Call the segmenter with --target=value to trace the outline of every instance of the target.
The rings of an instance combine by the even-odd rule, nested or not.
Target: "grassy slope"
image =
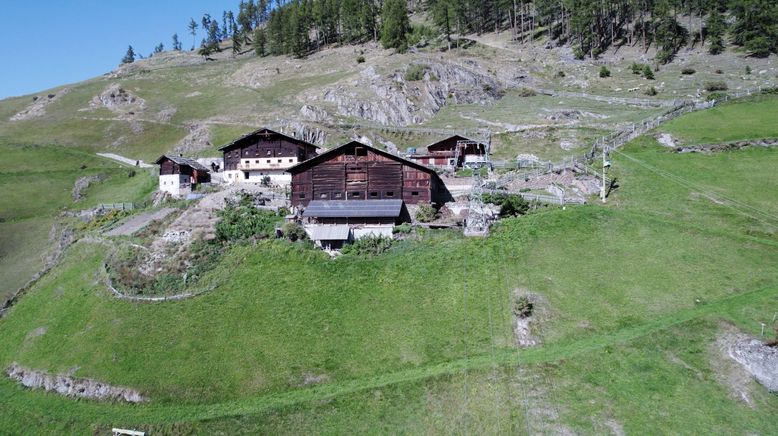
[[[4,297],[22,286],[42,266],[41,257],[52,243],[48,239],[50,228],[58,214],[65,210],[87,209],[103,202],[132,202],[144,199],[155,188],[155,179],[146,171],[141,171],[133,178],[128,177],[129,168],[80,150],[49,146],[14,145],[0,142],[0,153],[4,157],[0,163],[0,190],[3,194],[0,198],[0,281],[0,297]],[[77,178],[90,175],[105,176],[104,180],[83,191],[85,198],[75,203],[70,195]]]
[[[735,405],[721,386],[667,361],[666,349],[710,375],[710,363],[694,353],[712,337],[715,321],[690,321],[708,314],[733,319],[753,332],[759,319],[770,319],[769,302],[776,297],[776,239],[762,233],[757,238],[728,224],[729,209],[711,202],[686,204],[689,192],[618,156],[615,166],[623,169],[626,187],[642,176],[657,196],[643,199],[644,192],[628,188],[614,197],[623,204],[609,209],[592,206],[542,213],[506,223],[490,238],[481,242],[444,234],[376,259],[328,261],[315,252],[291,250],[279,244],[233,249],[210,279],[229,280],[211,295],[171,305],[135,305],[111,300],[93,279],[103,253],[85,246],[73,251],[67,263],[46,279],[1,323],[0,364],[15,362],[60,372],[78,366],[76,374],[139,387],[152,397],[155,405],[140,409],[85,404],[74,408],[49,395],[21,394],[5,383],[0,388],[33,407],[52,401],[80,417],[69,425],[83,429],[84,423],[107,422],[102,413],[136,423],[173,422],[231,413],[251,416],[238,421],[248,431],[312,430],[318,425],[340,432],[355,428],[355,416],[374,416],[363,424],[374,427],[379,416],[390,416],[386,429],[451,429],[456,410],[437,397],[470,403],[470,426],[490,425],[492,410],[468,395],[494,402],[493,391],[506,385],[487,371],[491,362],[505,366],[515,356],[527,371],[549,381],[550,403],[559,404],[559,422],[587,432],[602,428],[584,418],[591,411],[611,416],[628,429],[639,429],[673,410],[684,410],[685,420],[664,420],[667,431],[689,431],[691,424],[745,426],[767,433],[776,430],[764,416],[776,411],[776,398],[761,396],[755,413]],[[551,319],[541,330],[545,346],[517,353],[510,348],[509,297],[515,286],[543,294],[551,308]],[[314,402],[270,412],[293,398],[316,398],[316,391],[301,389],[305,374],[328,376],[322,392],[353,392],[325,404]],[[747,177],[766,177],[773,184],[777,155],[760,149],[737,153],[752,165]],[[672,167],[678,157],[657,147],[635,145],[626,152],[658,167]],[[396,373],[404,383],[362,393],[347,386],[371,387],[370,379],[391,379]],[[681,219],[644,213],[648,203],[660,211],[674,211],[673,204],[686,205]],[[725,170],[714,180],[720,189],[745,176]],[[537,421],[506,410],[513,417],[492,425],[519,426]],[[640,339],[645,334],[689,321],[661,336],[662,341]],[[482,368],[471,375],[465,392],[457,368]],[[689,155],[687,165],[691,169],[716,156]],[[216,421],[199,430],[228,430],[234,421]],[[775,200],[775,189],[754,193],[765,204]],[[231,400],[237,402],[210,406],[180,406],[180,404]],[[707,171],[688,171],[686,177],[702,184]],[[28,332],[43,325],[49,330],[39,338],[26,338]],[[644,407],[660,397],[669,401],[651,412]],[[592,391],[595,403],[571,393]],[[18,419],[22,414],[13,407],[3,419]],[[511,378],[510,364],[493,371]],[[688,344],[677,341],[677,331],[688,332]],[[706,398],[691,411],[690,398]],[[558,362],[558,366],[533,366],[532,362]],[[601,355],[605,345],[616,356]],[[423,415],[412,404],[432,411]],[[695,307],[695,298],[708,304]]]

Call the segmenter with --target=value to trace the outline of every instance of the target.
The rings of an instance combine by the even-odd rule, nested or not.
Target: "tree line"
[[[459,37],[474,33],[511,31],[513,39],[521,43],[531,43],[545,36],[551,44],[572,46],[577,58],[596,57],[610,47],[625,45],[657,48],[656,62],[668,63],[682,47],[701,45],[712,54],[720,54],[728,43],[740,47],[750,56],[763,57],[778,51],[778,2],[772,0],[428,0],[250,0],[240,2],[237,13],[224,11],[220,20],[206,14],[198,21],[192,18],[187,26],[195,49],[198,35],[203,35],[199,45],[199,53],[205,56],[221,49],[221,41],[232,40],[232,53],[237,54],[253,50],[259,55],[293,55],[299,58],[330,44],[357,44],[372,40],[381,43],[384,47],[404,51],[417,40],[413,35],[420,33],[443,37],[449,48],[458,43]],[[426,13],[435,29],[410,24],[410,12]],[[182,50],[178,35],[173,35],[173,50]],[[164,50],[161,42],[154,52]]]

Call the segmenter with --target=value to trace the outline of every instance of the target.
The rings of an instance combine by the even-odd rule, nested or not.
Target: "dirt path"
[[[95,153],[99,156],[133,166],[136,166],[137,161],[139,167],[144,168],[152,168],[156,165],[146,163],[141,160],[136,160],[125,157],[112,153]]]
[[[117,227],[108,231],[103,235],[107,236],[129,236],[145,227],[153,221],[156,220],[162,220],[176,209],[171,208],[164,208],[159,210],[140,214],[132,217]]]

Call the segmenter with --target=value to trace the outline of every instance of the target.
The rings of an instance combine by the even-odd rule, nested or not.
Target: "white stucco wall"
[[[182,197],[191,193],[191,180],[190,176],[178,174],[173,174],[171,175],[163,175],[159,176],[159,190],[169,193],[175,197]]]
[[[262,183],[262,181],[265,176],[269,176],[271,184],[284,186],[285,185],[291,185],[291,175],[282,171],[248,171],[249,177],[245,178],[245,171],[225,171],[224,176],[226,183],[230,184],[239,183]]]

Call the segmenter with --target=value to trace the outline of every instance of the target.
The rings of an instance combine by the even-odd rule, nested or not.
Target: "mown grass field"
[[[772,223],[752,219],[723,204],[695,196],[696,190],[649,170],[683,171],[685,181],[727,197],[751,186],[748,201],[757,207],[774,208],[777,180],[774,170],[778,156],[773,150],[746,150],[723,155],[676,155],[646,141],[638,141],[613,158],[621,185],[606,207],[596,205],[546,211],[504,222],[487,240],[469,240],[448,232],[428,234],[422,242],[401,244],[388,254],[363,260],[347,256],[333,262],[319,253],[275,242],[232,249],[205,281],[220,284],[214,292],[186,302],[167,304],[134,304],[113,300],[96,277],[105,253],[101,247],[81,244],[0,322],[0,366],[15,361],[30,367],[65,372],[141,389],[152,401],[146,406],[125,406],[76,401],[23,390],[4,380],[0,427],[13,430],[32,421],[39,429],[90,432],[121,424],[168,433],[337,433],[367,431],[524,433],[565,429],[587,433],[652,430],[671,433],[706,431],[774,433],[778,398],[753,385],[753,406],[739,403],[718,380],[710,347],[724,319],[751,333],[758,333],[759,322],[768,322],[778,303],[777,240]],[[516,287],[540,294],[548,317],[536,331],[543,345],[519,351],[513,345],[510,305]],[[37,338],[27,333],[44,326],[47,333]]]
[[[135,177],[129,177],[130,168],[81,150],[52,146],[37,146],[0,143],[0,190],[3,194],[0,198],[0,299],[15,291],[29,280],[42,266],[42,259],[55,242],[48,239],[50,230],[60,213],[69,210],[87,209],[101,203],[143,201],[155,189],[156,181],[147,170],[136,170]],[[104,179],[83,190],[84,198],[77,202],[72,199],[72,192],[76,179],[86,176],[99,176]]]

